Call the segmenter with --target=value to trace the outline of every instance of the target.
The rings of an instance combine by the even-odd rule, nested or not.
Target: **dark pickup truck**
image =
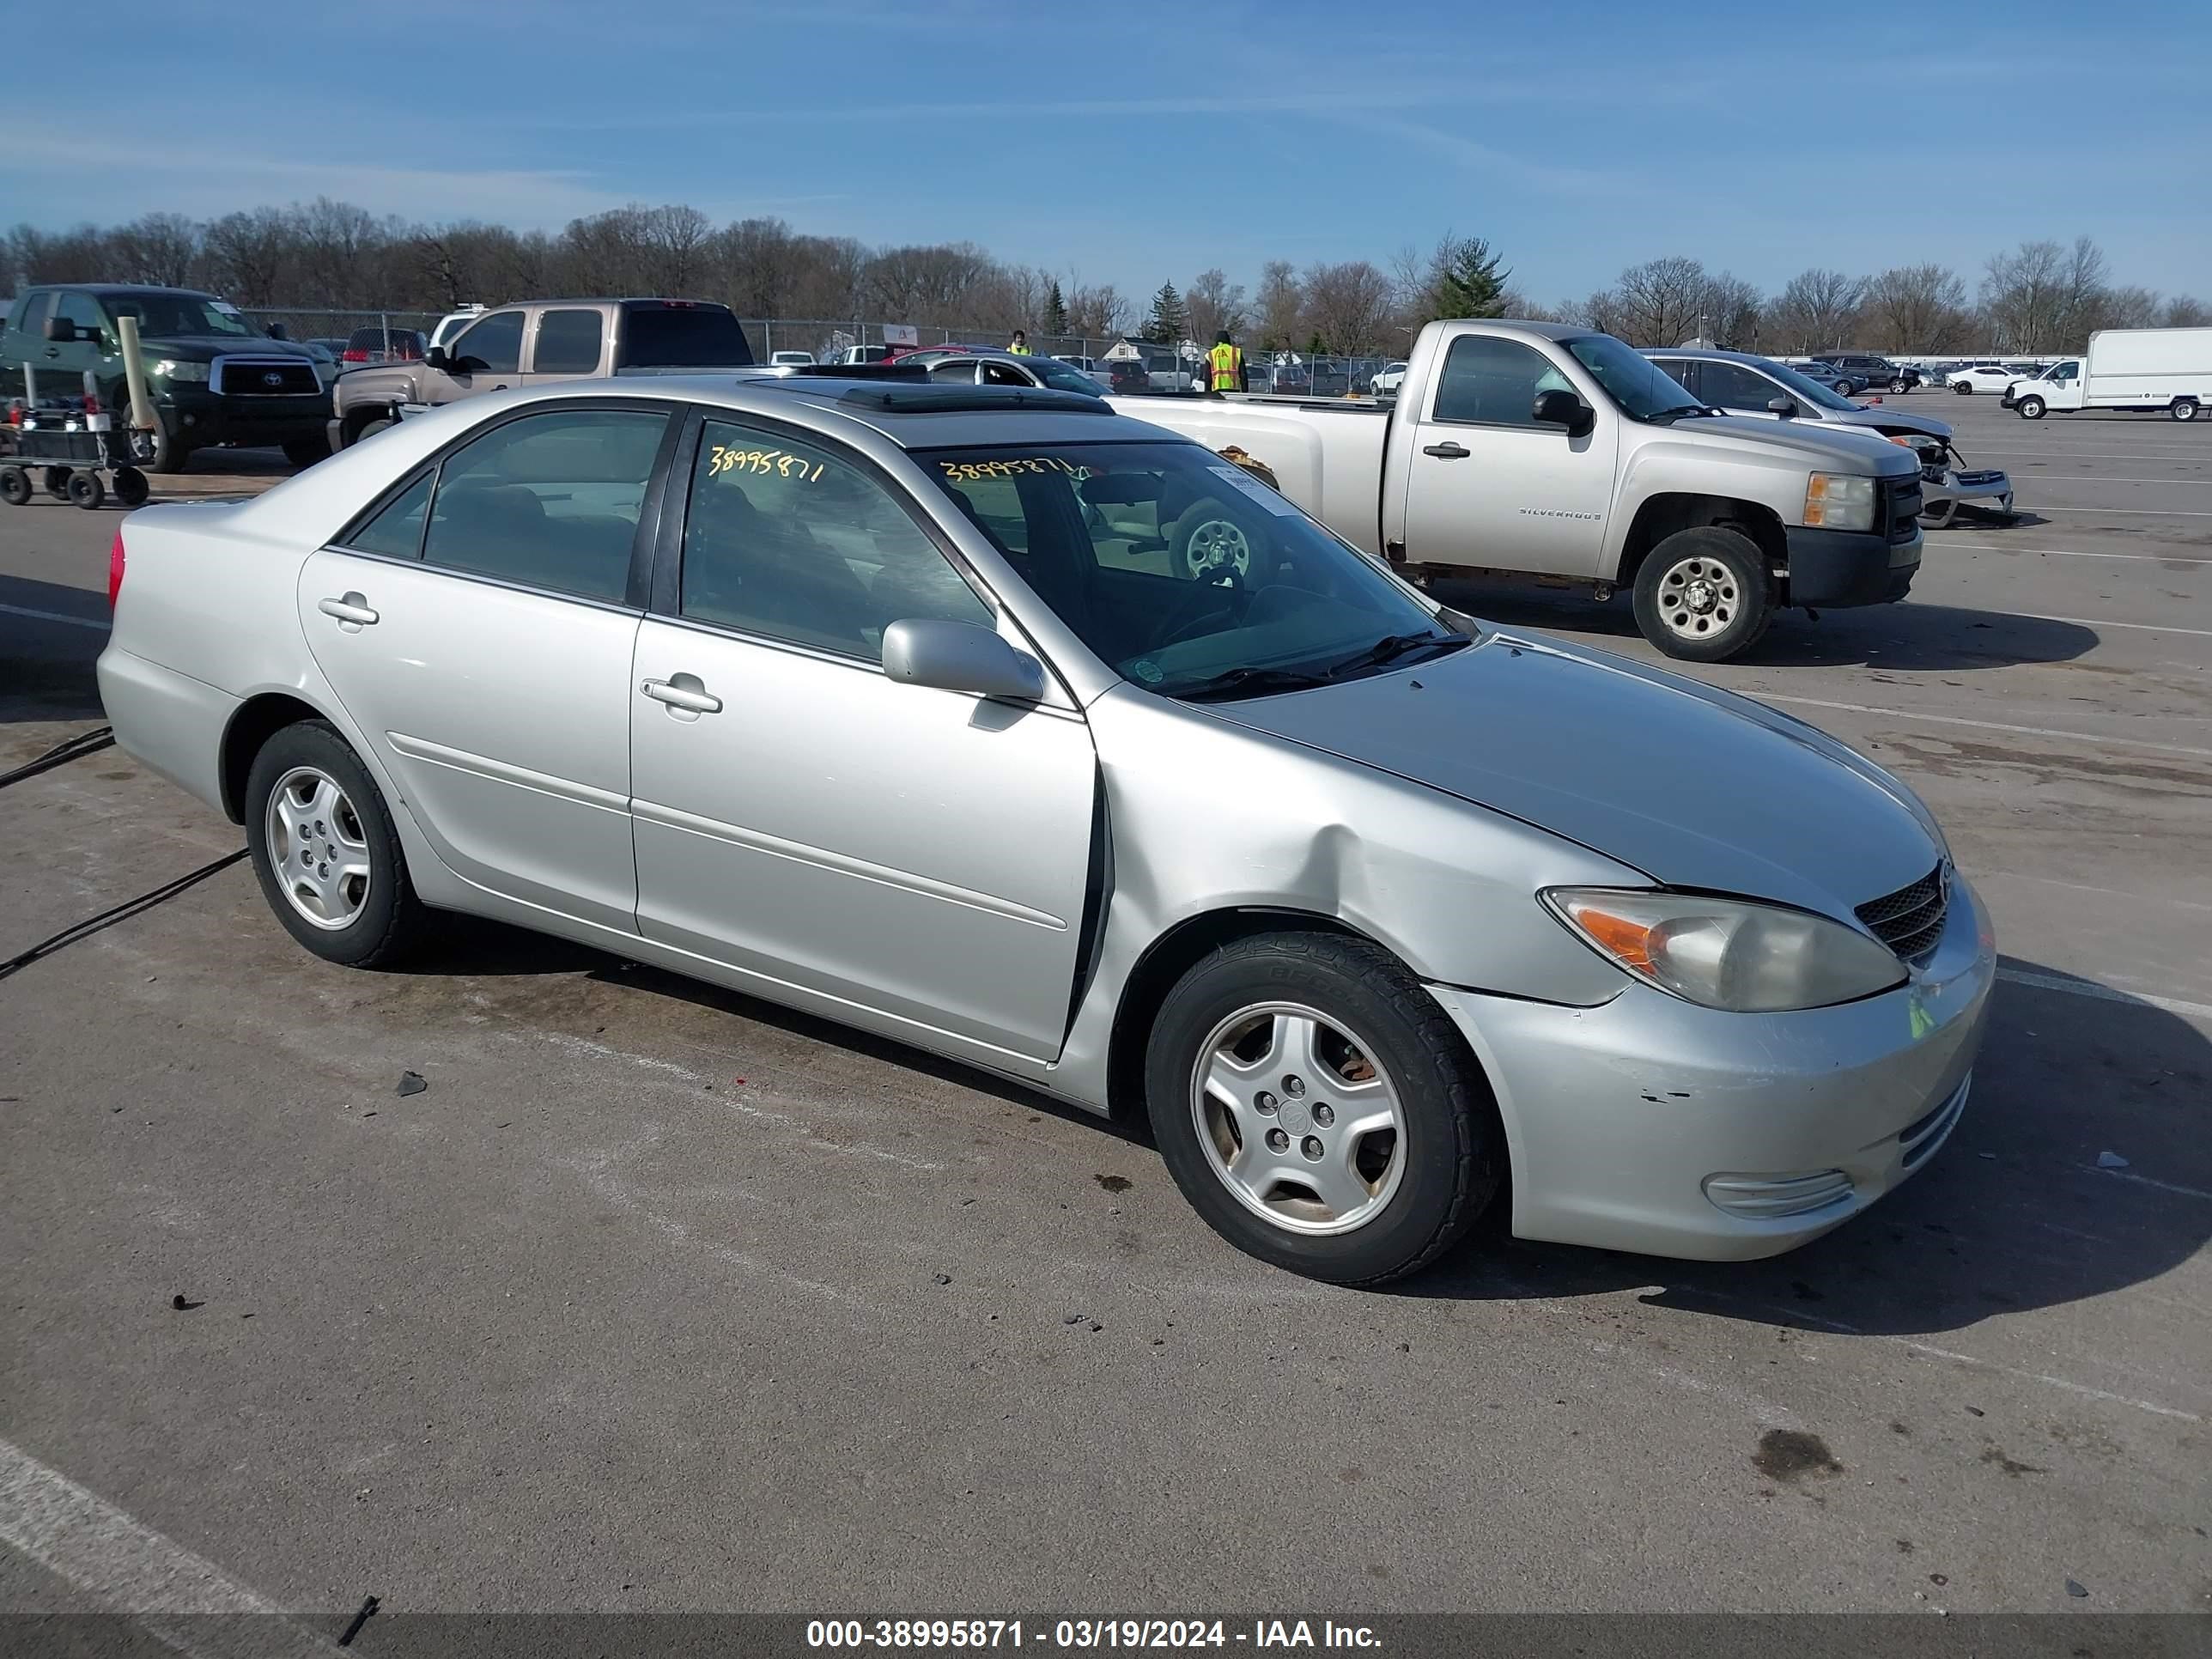
[[[268,337],[230,303],[210,295],[181,289],[90,283],[32,286],[15,299],[0,340],[0,395],[20,396],[32,390],[40,398],[81,397],[88,370],[104,407],[120,411],[128,403],[118,319],[136,318],[147,386],[160,426],[143,457],[147,471],[180,471],[194,449],[220,446],[280,446],[294,465],[307,465],[327,453],[328,381],[318,359],[302,345]],[[24,386],[27,364],[34,385]]]

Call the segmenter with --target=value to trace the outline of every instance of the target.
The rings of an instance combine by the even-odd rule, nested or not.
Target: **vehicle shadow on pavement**
[[[2096,986],[2097,996],[2032,981],[2086,982],[2006,957],[1966,1111],[1948,1142],[1920,1173],[1838,1230],[1784,1255],[1744,1263],[1692,1263],[1514,1241],[1506,1237],[1502,1205],[1485,1218],[1483,1237],[1438,1269],[1402,1287],[1410,1295],[1486,1301],[1565,1297],[1644,1288],[1645,1303],[1757,1324],[1846,1334],[1912,1335],[1964,1329],[1991,1317],[2090,1300],[2153,1280],[2196,1255],[2212,1236],[2212,1155],[2202,1131],[2202,1105],[2212,1091],[2212,1038],[2179,1015]]]
[[[1821,612],[1817,622],[1799,611],[1783,611],[1748,655],[1729,667],[1743,669],[1861,665],[1874,671],[1972,671],[2070,660],[2084,656],[2101,643],[2095,629],[2069,622],[1908,601],[1898,605]],[[1625,598],[1603,604],[1503,589],[1473,590],[1438,584],[1436,596],[1490,623],[1512,629],[1541,629],[1583,637],[1568,641],[1605,650],[1642,639]],[[1710,672],[1705,665],[1668,662],[1661,665],[1694,675]]]
[[[105,597],[82,589],[27,578],[0,575],[0,723],[46,722],[100,718],[103,712],[96,685],[94,664],[106,641],[108,617]]]

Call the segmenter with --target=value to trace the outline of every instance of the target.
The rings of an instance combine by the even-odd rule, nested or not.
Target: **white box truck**
[[[2086,355],[2061,360],[2034,377],[2015,380],[2008,386],[2002,401],[2027,420],[2039,420],[2048,412],[2065,413],[2093,409],[2166,412],[2173,421],[2189,422],[2212,410],[2212,327],[2099,331],[2092,335]]]

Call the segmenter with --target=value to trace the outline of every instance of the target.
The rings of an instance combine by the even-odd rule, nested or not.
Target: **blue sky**
[[[1216,264],[1249,284],[1265,259],[1376,258],[1451,228],[1488,237],[1538,301],[1584,294],[1641,258],[1686,252],[1771,289],[1809,264],[1861,270],[1936,259],[1974,282],[1987,255],[2027,237],[2095,236],[2119,282],[2212,297],[2212,129],[2204,125],[2212,5],[2040,3],[1583,3],[1508,8],[1350,0],[1114,0],[1091,7],[1040,0],[809,0],[796,5],[376,0],[367,5],[109,2],[99,9],[99,58],[33,76],[52,99],[39,119],[12,122],[2,222],[117,220],[164,208],[198,215],[327,194],[412,218],[479,217],[544,228],[626,202],[691,202],[720,219],[760,214],[872,242],[972,239],[1005,258],[1140,294]],[[95,86],[147,85],[146,141]]]

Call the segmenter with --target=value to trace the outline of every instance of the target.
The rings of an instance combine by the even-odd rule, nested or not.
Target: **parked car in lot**
[[[333,387],[328,441],[332,448],[343,448],[428,408],[514,386],[612,374],[665,373],[672,370],[750,367],[756,362],[741,326],[726,305],[684,300],[540,300],[483,313],[446,346],[430,348],[420,361],[349,373]]]
[[[2062,360],[2032,377],[2014,380],[2007,389],[2002,402],[2027,419],[2039,420],[2048,412],[2070,413],[2087,408],[2166,413],[2175,422],[2191,422],[2212,407],[2212,327],[2099,331],[2091,336],[2085,356]]]
[[[355,330],[339,355],[341,362],[348,368],[422,361],[431,341],[422,331],[409,328],[392,328],[376,324]]]
[[[1313,386],[1311,374],[1304,363],[1298,362],[1285,362],[1272,364],[1270,371],[1270,390],[1277,395],[1297,396],[1311,395]]]
[[[1996,963],[1986,914],[1926,809],[1899,781],[1814,728],[1733,693],[1549,639],[1492,629],[1440,605],[1210,453],[1089,398],[983,386],[720,375],[532,386],[434,410],[243,504],[152,507],[123,522],[112,561],[114,622],[98,678],[120,746],[244,826],[257,879],[280,925],[327,961],[380,968],[428,947],[431,908],[489,915],[763,997],[1003,1075],[1097,1112],[1145,1113],[1168,1170],[1206,1220],[1243,1249],[1316,1279],[1371,1284],[1436,1261],[1504,1190],[1520,1237],[1721,1260],[1773,1255],[1839,1225],[1925,1165],[1963,1112]],[[1207,500],[1247,539],[1249,566],[1195,569],[1167,556],[1170,517]]]
[[[461,306],[441,318],[428,335],[427,343],[441,347],[448,345],[458,334],[483,313],[486,308],[482,303],[471,302]]]
[[[1917,457],[1874,435],[1803,422],[1723,416],[1619,339],[1572,325],[1503,321],[1432,322],[1417,339],[1402,392],[1394,404],[1345,402],[1326,407],[1261,398],[1185,400],[1146,407],[1141,416],[1222,451],[1233,446],[1271,469],[1287,496],[1364,550],[1422,578],[1484,573],[1586,586],[1600,599],[1628,586],[1644,636],[1671,655],[1708,662],[1736,657],[1756,643],[1778,608],[1865,606],[1904,598],[1920,565],[1922,483]],[[1179,525],[1170,551],[1197,567],[1251,571],[1249,544],[1226,514]]]
[[[1695,398],[1731,414],[1785,420],[1808,420],[1875,433],[1913,450],[1922,461],[1923,518],[1940,527],[1950,524],[1960,503],[1989,504],[2008,515],[2013,510],[2013,484],[2003,470],[1969,468],[1952,445],[1953,428],[1946,422],[1889,405],[1870,406],[1853,401],[1780,363],[1748,354],[1705,349],[1680,348],[1645,353]]]
[[[933,349],[907,354],[896,360],[900,364],[925,369],[931,382],[944,384],[1036,386],[1103,398],[1107,391],[1093,376],[1054,358],[994,351]]]
[[[1367,389],[1370,394],[1379,397],[1395,395],[1402,385],[1407,367],[1406,362],[1401,361],[1389,363],[1370,378]]]
[[[1991,363],[1973,365],[1954,372],[1948,382],[1953,392],[1964,395],[1978,392],[2002,393],[2012,381],[2021,377],[2017,370],[2006,365]]]
[[[1866,390],[1881,388],[1902,396],[1921,383],[1919,371],[1899,366],[1876,355],[1839,353],[1814,354],[1812,361],[1826,365],[1836,377],[1835,390],[1846,398]]]
[[[1784,366],[1841,396],[1842,377],[1831,366],[1815,360],[1793,359],[1786,362]]]
[[[327,453],[323,429],[330,392],[315,356],[298,343],[269,337],[227,301],[194,290],[113,284],[33,285],[16,297],[0,336],[0,397],[21,389],[24,363],[32,363],[40,397],[82,396],[84,374],[92,374],[97,398],[111,410],[125,408],[128,398],[118,319],[135,318],[140,337],[142,363],[158,428],[138,439],[140,466],[155,472],[181,471],[196,449],[222,446],[279,446],[295,465],[307,465]]]
[[[814,354],[810,351],[796,349],[781,349],[772,352],[769,361],[772,365],[785,366],[803,366],[814,364],[817,361]]]

